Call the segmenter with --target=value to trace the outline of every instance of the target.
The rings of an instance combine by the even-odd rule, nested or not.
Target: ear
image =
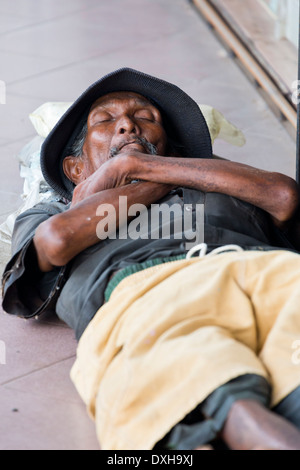
[[[81,158],[72,156],[67,156],[63,161],[63,168],[64,172],[68,179],[72,181],[75,185],[77,185],[83,181],[85,179],[84,174],[84,164]]]

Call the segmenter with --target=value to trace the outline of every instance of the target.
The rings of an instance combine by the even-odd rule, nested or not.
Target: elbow
[[[34,242],[38,257],[40,267],[42,271],[49,271],[54,268],[66,265],[69,260],[67,256],[68,239],[61,226],[59,217],[54,216],[41,224],[37,229],[34,238]]]
[[[287,177],[278,187],[278,205],[275,216],[281,223],[287,222],[292,219],[297,210],[299,206],[300,197],[300,193],[299,186],[296,181],[291,178]]]

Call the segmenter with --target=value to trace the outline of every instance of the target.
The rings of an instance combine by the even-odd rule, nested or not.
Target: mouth
[[[146,150],[147,150],[144,144],[138,139],[131,141],[122,144],[119,148],[119,152],[121,152],[122,149],[128,146],[137,146],[141,147]]]
[[[110,156],[113,157],[117,155],[122,152],[122,150],[126,147],[131,146],[135,147],[136,150],[142,150],[149,154],[156,155],[157,153],[157,149],[155,145],[148,142],[145,138],[141,137],[139,137],[135,138],[135,139],[123,142],[117,146],[110,149]]]

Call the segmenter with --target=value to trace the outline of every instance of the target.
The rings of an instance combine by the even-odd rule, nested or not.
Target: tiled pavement
[[[242,148],[233,147],[218,140],[215,145],[215,153],[228,158],[294,176],[295,166],[295,144],[270,111],[267,106],[222,47],[188,0],[13,0],[0,0],[0,80],[5,80],[7,89],[6,104],[0,106],[0,199],[0,221],[19,206],[23,183],[19,176],[16,153],[36,134],[27,115],[46,101],[72,101],[90,84],[104,74],[123,66],[129,66],[174,82],[193,96],[197,102],[213,105],[244,131],[248,143]],[[5,365],[0,364],[0,450],[44,450],[49,449],[84,450],[99,449],[93,425],[69,378],[69,372],[75,357],[76,345],[72,331],[58,320],[49,318],[27,322],[0,314],[0,345],[5,346]]]

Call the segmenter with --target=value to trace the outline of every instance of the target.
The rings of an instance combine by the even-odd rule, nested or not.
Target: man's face
[[[106,95],[97,100],[93,105],[88,116],[87,124],[88,124],[87,136],[83,148],[83,155],[86,173],[86,177],[95,172],[99,167],[109,159],[121,153],[127,153],[131,151],[138,151],[144,153],[156,153],[159,155],[164,155],[167,143],[167,137],[164,129],[160,112],[147,99],[140,95],[132,92],[115,92]]]

